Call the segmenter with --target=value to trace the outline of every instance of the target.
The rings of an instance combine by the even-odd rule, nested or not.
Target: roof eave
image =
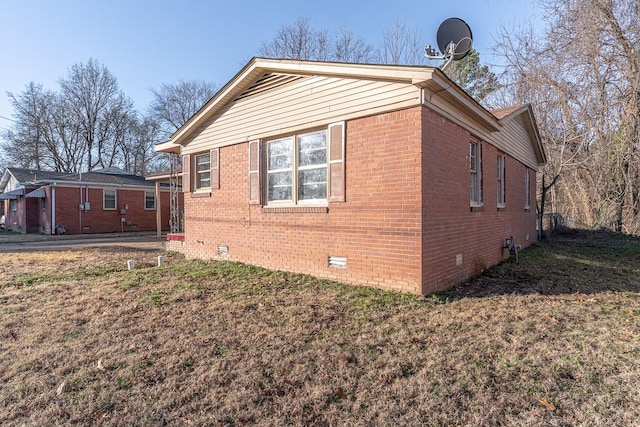
[[[165,183],[170,182],[171,178],[171,174],[172,173],[168,172],[166,173],[162,173],[150,175],[145,176],[145,180],[154,182],[159,181],[163,183]],[[177,171],[176,177],[179,185],[181,185],[182,177],[182,171],[178,172]]]
[[[180,154],[180,150],[181,146],[180,145],[175,143],[171,140],[170,140],[163,142],[159,143],[154,146],[154,151],[157,152],[173,153]]]
[[[429,78],[422,81],[414,81],[415,85],[424,89],[427,93],[424,100],[431,103],[435,97],[439,97],[454,108],[472,119],[489,132],[494,132],[500,130],[501,126],[498,119],[470,96],[461,88],[451,80],[439,69],[433,69]]]
[[[546,155],[535,117],[532,108],[530,104],[527,104],[526,112],[529,118],[528,122],[530,127],[531,127],[530,131],[536,143],[533,147],[537,157],[539,166],[543,166],[547,163],[547,159]]]

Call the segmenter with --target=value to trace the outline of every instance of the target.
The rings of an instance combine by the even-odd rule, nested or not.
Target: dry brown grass
[[[1,274],[0,301],[0,425],[16,425],[502,425],[638,425],[640,418],[640,240],[621,236],[583,233],[562,236],[521,253],[520,263],[506,262],[453,291],[421,300],[405,295],[349,286],[227,262],[195,262],[168,255],[166,268],[152,267],[156,253],[99,251],[37,255],[0,255]],[[137,257],[143,268],[126,272],[125,260]]]

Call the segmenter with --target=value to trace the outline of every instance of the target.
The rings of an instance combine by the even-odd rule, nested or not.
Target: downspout
[[[79,210],[79,233],[77,234],[82,234],[82,214],[83,210],[82,193],[82,172],[80,172],[79,177],[79,206],[78,204]]]
[[[55,192],[56,187],[56,183],[54,182],[51,188],[51,222],[50,226],[51,230],[51,234],[55,234],[56,224],[56,190]]]
[[[156,180],[155,184],[156,210],[156,219],[157,233],[157,237],[160,238],[162,234],[162,219],[161,204],[160,200],[161,196],[160,189],[160,181]]]
[[[22,191],[22,195],[18,195],[18,200],[22,202],[19,207],[21,211],[21,218],[19,226],[20,231],[24,234],[27,234],[27,210],[26,205],[27,203],[25,195],[27,194],[25,187],[23,185]]]

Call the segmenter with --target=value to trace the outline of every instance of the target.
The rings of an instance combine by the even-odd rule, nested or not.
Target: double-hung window
[[[145,210],[155,210],[156,208],[156,201],[155,192],[151,191],[145,191]]]
[[[470,152],[469,156],[470,162],[470,203],[472,207],[477,207],[482,206],[481,170],[481,154],[480,145],[478,142],[472,141],[470,144]]]
[[[110,190],[104,189],[103,192],[103,209],[106,210],[115,210],[116,208],[116,190]]]
[[[526,169],[525,172],[525,209],[528,210],[530,209],[530,173],[529,169]]]
[[[211,170],[210,155],[208,152],[207,154],[195,155],[195,190],[208,189],[211,187]]]
[[[506,206],[505,197],[505,156],[502,154],[498,154],[497,157],[497,207],[502,208]]]
[[[281,204],[286,205],[323,204],[327,202],[327,134],[325,130],[285,137],[267,142],[267,204],[277,205]]]

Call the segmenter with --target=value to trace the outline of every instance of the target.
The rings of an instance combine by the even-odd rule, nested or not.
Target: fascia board
[[[173,153],[180,154],[180,150],[181,146],[179,144],[175,144],[173,141],[169,140],[156,144],[154,147],[154,151],[157,152]]]
[[[487,132],[494,132],[500,130],[501,126],[498,120],[487,110],[478,103],[452,81],[445,76],[440,70],[433,72],[430,79],[413,83],[425,90],[425,102],[429,104],[435,105],[445,110],[452,109],[451,113],[460,112],[467,116],[476,122]],[[444,101],[445,105],[437,100],[438,98]]]
[[[528,118],[527,122],[529,130],[535,142],[534,149],[538,158],[538,162],[541,167],[547,163],[547,159],[545,151],[542,142],[534,115],[532,109],[529,104],[526,111]]]
[[[299,61],[291,60],[278,60],[258,58],[257,65],[271,72],[289,73],[300,75],[331,75],[340,77],[405,82],[409,83],[428,79],[431,73],[432,67],[416,66],[404,66],[372,64],[360,64],[329,62]]]
[[[88,187],[91,188],[107,188],[130,189],[143,189],[148,190],[154,188],[152,185],[134,185],[122,184],[102,183],[98,183],[90,181],[71,181],[51,180],[46,182],[47,185],[52,185],[57,187],[70,188]]]

